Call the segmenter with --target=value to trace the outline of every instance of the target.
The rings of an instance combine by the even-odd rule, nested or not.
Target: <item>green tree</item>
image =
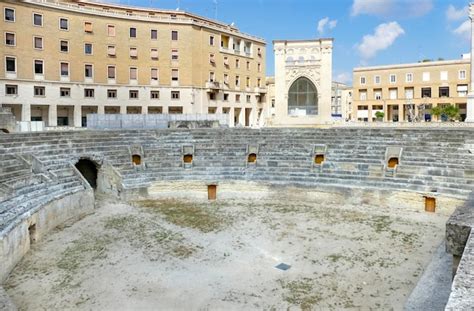
[[[448,105],[444,107],[443,106],[442,113],[451,121],[458,120],[459,118],[459,107],[452,105]]]
[[[383,113],[385,112],[380,111],[376,111],[375,114],[375,118],[376,116],[377,120],[383,120],[385,114]]]
[[[441,106],[436,106],[431,109],[431,115],[433,115],[439,118],[443,113],[443,108],[439,107]]]

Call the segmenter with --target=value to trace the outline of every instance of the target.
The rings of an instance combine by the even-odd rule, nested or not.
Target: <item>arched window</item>
[[[300,115],[318,115],[318,95],[317,90],[314,84],[307,78],[301,77],[296,80],[292,85],[289,90],[288,99],[288,114],[297,116]]]

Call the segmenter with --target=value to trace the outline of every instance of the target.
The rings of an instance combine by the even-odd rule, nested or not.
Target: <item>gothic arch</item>
[[[315,83],[309,78],[305,76],[299,76],[291,83],[288,92],[288,115],[293,115],[298,116],[303,115],[317,115],[319,106],[319,96],[318,89]]]

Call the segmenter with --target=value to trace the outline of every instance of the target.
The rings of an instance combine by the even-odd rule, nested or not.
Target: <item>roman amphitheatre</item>
[[[214,310],[227,309],[380,310],[419,310],[421,305],[431,309],[466,310],[472,307],[472,272],[474,240],[469,234],[473,223],[474,133],[470,127],[370,128],[334,128],[328,129],[193,129],[49,132],[5,134],[0,136],[1,171],[0,250],[2,287],[0,305],[3,309],[122,310],[139,309]]]

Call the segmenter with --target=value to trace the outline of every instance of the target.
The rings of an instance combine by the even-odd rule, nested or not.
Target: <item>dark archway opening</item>
[[[0,129],[0,133],[4,133],[8,134],[10,132],[6,129],[2,128]]]
[[[97,188],[97,184],[98,168],[96,163],[88,159],[80,159],[76,164],[75,166],[83,176],[88,182],[92,188],[96,189]]]
[[[388,167],[391,168],[395,168],[399,163],[399,159],[395,157],[393,157],[388,160]]]
[[[257,159],[257,155],[254,153],[252,153],[248,155],[248,163],[256,163]]]
[[[314,160],[315,164],[318,164],[319,165],[323,163],[325,159],[325,158],[324,154],[316,154]]]
[[[135,155],[132,155],[132,162],[136,165],[141,165],[141,156],[137,154],[133,154]]]
[[[189,154],[187,154],[183,156],[183,162],[189,164],[193,162],[193,155]]]

